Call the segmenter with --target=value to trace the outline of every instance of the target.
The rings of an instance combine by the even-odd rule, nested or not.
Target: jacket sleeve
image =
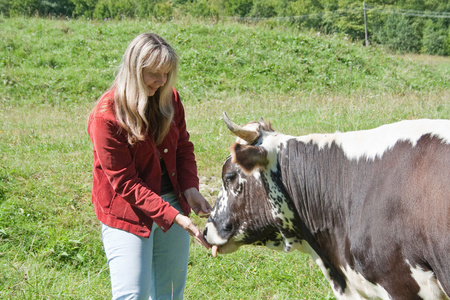
[[[193,187],[199,190],[199,180],[197,174],[197,166],[194,153],[194,145],[190,140],[190,136],[186,128],[185,113],[184,108],[181,102],[179,97],[178,92],[176,92],[175,105],[175,121],[179,130],[179,137],[176,156],[177,158],[177,165],[178,183],[182,193],[188,189]]]
[[[90,130],[90,134],[94,149],[101,167],[114,190],[118,195],[153,219],[153,220],[163,231],[167,231],[171,226],[178,212],[175,208],[171,206],[158,195],[154,192],[139,178],[131,152],[125,136],[119,133],[118,125],[111,121],[100,117],[91,119]]]

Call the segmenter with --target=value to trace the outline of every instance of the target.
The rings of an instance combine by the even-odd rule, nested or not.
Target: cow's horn
[[[251,144],[257,140],[260,136],[260,133],[256,131],[248,129],[246,129],[236,124],[230,120],[225,112],[223,112],[223,119],[225,123],[232,133],[244,140],[249,144]]]

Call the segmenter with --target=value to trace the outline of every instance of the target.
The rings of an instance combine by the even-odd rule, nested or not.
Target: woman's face
[[[147,67],[143,69],[143,78],[144,82],[147,87],[148,91],[148,96],[153,96],[158,89],[166,83],[168,71],[164,70],[156,70],[150,67]]]

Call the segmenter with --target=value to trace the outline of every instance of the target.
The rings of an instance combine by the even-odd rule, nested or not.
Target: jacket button
[[[171,175],[172,177],[175,176],[175,173],[172,173]]]
[[[167,148],[163,150],[165,152],[163,153],[168,153],[168,149]]]

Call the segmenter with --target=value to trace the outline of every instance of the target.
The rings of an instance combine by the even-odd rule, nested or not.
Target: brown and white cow
[[[274,132],[270,125],[262,120],[239,127],[223,115],[227,125],[239,138],[231,147],[231,155],[224,164],[222,174],[223,186],[204,230],[204,236],[213,247],[213,255],[233,252],[244,244],[261,245],[286,251],[295,249],[311,254],[325,275],[338,299],[449,299],[450,293],[450,120],[419,120],[403,121],[369,130],[328,134],[314,134],[296,137]]]

